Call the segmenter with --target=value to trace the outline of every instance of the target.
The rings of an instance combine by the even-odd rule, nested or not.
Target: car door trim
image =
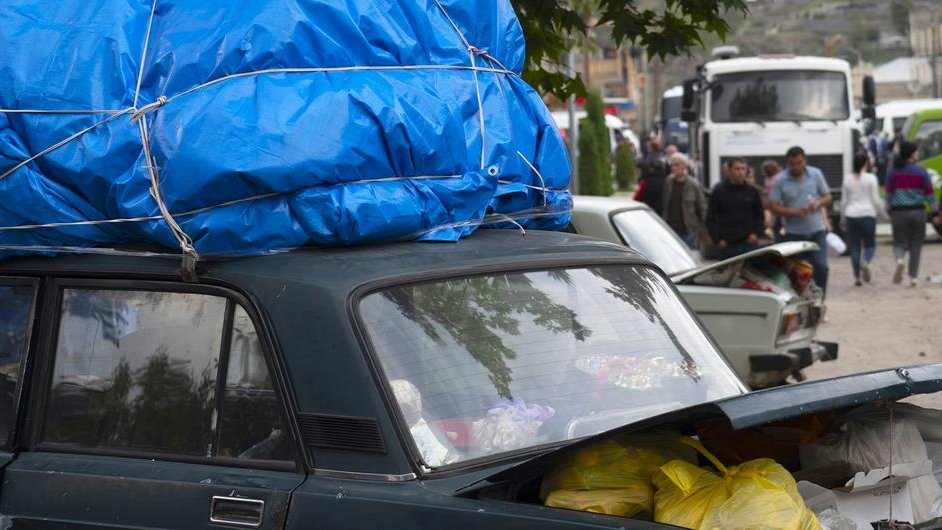
[[[314,476],[319,476],[329,478],[375,481],[384,482],[406,482],[415,480],[419,477],[414,473],[398,474],[384,474],[360,472],[354,472],[337,470],[321,469],[316,468],[313,473]]]

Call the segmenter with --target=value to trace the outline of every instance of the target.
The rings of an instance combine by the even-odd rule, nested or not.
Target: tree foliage
[[[611,147],[608,129],[605,124],[604,108],[601,94],[598,90],[591,92],[585,106],[587,117],[580,123],[579,154],[579,167],[580,193],[587,195],[609,196],[613,193],[610,157]]]
[[[910,12],[913,6],[913,0],[893,0],[890,7],[891,17],[893,23],[893,27],[900,33],[904,35],[909,35],[909,20]]]
[[[629,190],[634,184],[636,176],[636,167],[634,157],[631,146],[626,143],[622,143],[616,148],[615,157],[615,180],[617,185],[620,190]]]
[[[609,26],[616,45],[636,45],[646,49],[649,55],[664,58],[668,56],[689,54],[691,48],[702,45],[704,36],[711,34],[725,40],[730,28],[724,17],[730,12],[747,13],[745,0],[664,0],[659,9],[643,6],[643,0],[511,0],[522,25],[527,45],[527,56],[524,75],[525,80],[542,92],[551,93],[563,99],[574,93],[585,94],[585,87],[578,76],[570,77],[553,66],[576,43],[584,41],[591,29],[597,26]]]

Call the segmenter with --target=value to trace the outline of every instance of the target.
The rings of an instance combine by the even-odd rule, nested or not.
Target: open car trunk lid
[[[740,269],[751,261],[776,257],[786,258],[809,252],[819,250],[818,245],[812,242],[802,241],[779,243],[757,249],[741,255],[718,262],[713,263],[694,269],[673,274],[670,279],[676,284],[690,284],[724,286],[729,285]]]
[[[541,476],[557,462],[583,447],[633,432],[654,428],[672,428],[683,431],[692,424],[710,420],[728,420],[734,430],[739,430],[789,418],[830,410],[854,407],[877,401],[893,401],[917,394],[926,394],[942,391],[942,363],[886,370],[778,387],[702,404],[674,411],[630,424],[579,440],[529,459],[460,488],[457,493],[465,493],[493,484],[504,482],[525,480]]]

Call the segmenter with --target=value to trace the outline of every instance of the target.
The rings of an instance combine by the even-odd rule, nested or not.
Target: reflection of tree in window
[[[757,118],[777,116],[780,112],[779,97],[776,85],[766,84],[762,78],[758,78],[753,84],[746,84],[737,89],[730,101],[729,108],[730,115],[734,117],[753,117]]]
[[[215,384],[226,303],[223,298],[196,294],[143,291],[65,289],[63,297],[62,316],[56,354],[55,379],[48,416],[45,439],[52,442],[73,443],[95,447],[128,448],[204,456],[211,448]]]
[[[620,272],[617,268],[607,267],[588,268],[590,273],[605,280],[609,285],[605,288],[606,292],[618,299],[631,305],[647,317],[649,321],[660,326],[683,358],[681,366],[685,374],[695,381],[699,381],[701,377],[699,367],[679,338],[661,315],[654,289],[661,285],[661,279],[650,269],[637,267],[637,277],[629,277]]]
[[[420,325],[428,336],[440,344],[445,344],[444,338],[439,334],[438,327],[443,329],[489,371],[489,378],[500,397],[513,398],[510,388],[513,378],[512,372],[505,360],[516,359],[515,351],[503,343],[501,334],[519,336],[520,320],[513,315],[531,314],[534,323],[553,333],[571,333],[576,340],[584,341],[592,332],[578,322],[576,314],[566,306],[552,302],[546,294],[535,287],[531,280],[520,274],[504,275],[461,279],[440,283],[397,288],[384,292],[383,296],[395,303],[404,316]],[[555,279],[571,284],[571,279],[566,271],[554,271],[549,274]]]
[[[133,425],[129,435],[129,445],[133,447],[155,448],[177,452],[195,453],[209,451],[211,433],[216,366],[205,366],[197,378],[191,377],[189,367],[191,361],[170,358],[165,350],[159,348],[145,366],[134,373],[134,381],[140,392],[133,402]]]
[[[209,449],[211,435],[216,365],[205,366],[196,379],[190,374],[190,361],[171,358],[164,348],[158,348],[143,367],[133,371],[123,358],[115,368],[106,387],[97,388],[78,385],[72,382],[60,383],[54,388],[47,437],[49,441],[81,444],[93,447],[123,447],[198,455],[204,455]]]

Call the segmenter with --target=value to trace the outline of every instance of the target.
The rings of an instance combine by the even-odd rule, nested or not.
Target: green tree
[[[616,45],[637,45],[646,49],[651,56],[661,57],[688,54],[693,47],[701,46],[706,35],[715,35],[725,40],[730,27],[724,18],[730,14],[745,15],[748,11],[744,0],[664,0],[660,9],[651,8],[655,3],[641,0],[511,0],[522,26],[527,45],[524,79],[540,91],[554,94],[563,99],[574,93],[585,94],[585,88],[578,75],[572,78],[552,66],[576,44],[585,40],[594,26],[609,26]],[[598,16],[584,17],[587,8]]]
[[[634,157],[631,147],[626,143],[622,143],[616,148],[615,159],[615,180],[619,189],[624,190],[630,189],[634,184],[636,176],[636,169]]]
[[[585,106],[587,116],[580,124],[579,152],[580,190],[581,194],[607,196],[612,194],[612,176],[610,159],[611,147],[609,132],[605,122],[604,108],[600,91],[593,91],[589,96]]]
[[[913,4],[912,0],[893,0],[890,6],[891,18],[894,27],[900,34],[909,35],[909,17]]]
[[[579,192],[583,195],[600,195],[601,188],[600,179],[601,181],[598,142],[595,130],[586,126],[585,128],[580,130],[578,145],[579,152],[578,163]]]

